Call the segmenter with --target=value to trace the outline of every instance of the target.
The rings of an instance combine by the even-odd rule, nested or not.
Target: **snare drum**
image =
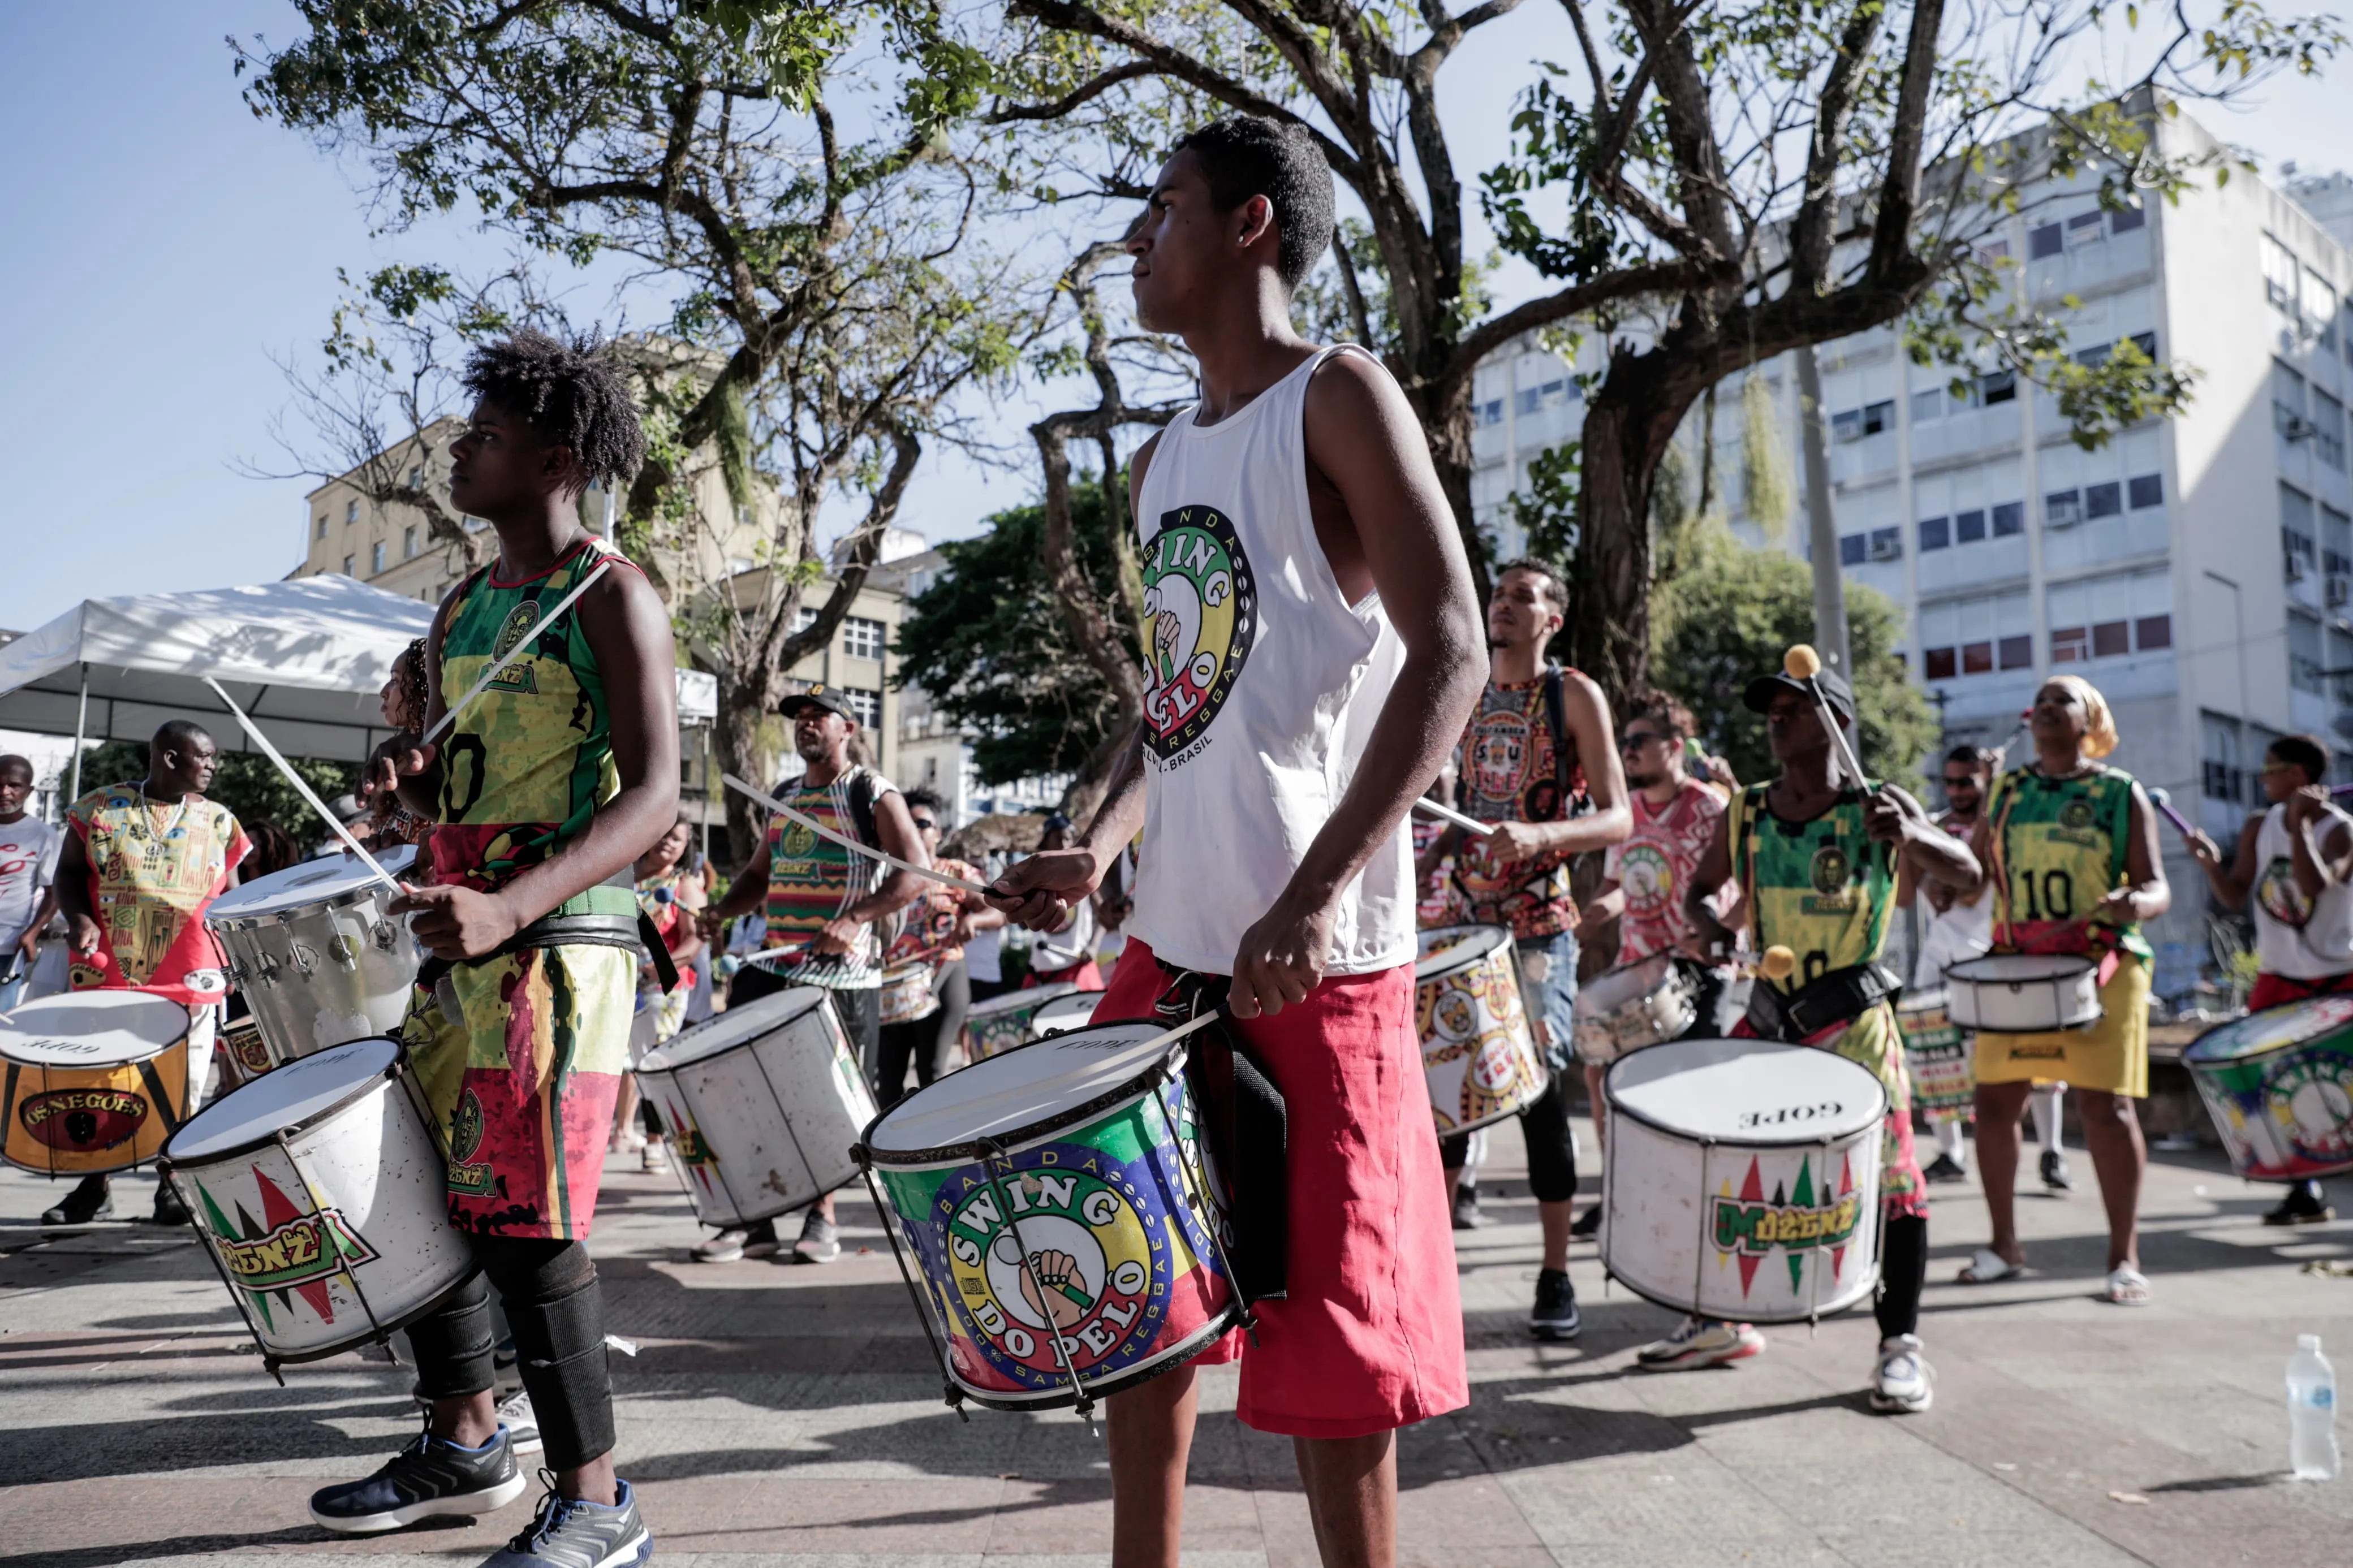
[[[2010,1034],[2031,1034],[2088,1027],[2102,1017],[2096,963],[2079,954],[1988,954],[1957,963],[1946,970],[1949,1022],[1961,1028]]]
[[[154,1158],[181,1122],[187,1103],[189,1010],[176,1002],[136,989],[74,991],[30,1001],[0,1016],[0,1113],[6,1130],[0,1157],[24,1170],[52,1175],[100,1173],[131,1168]]]
[[[1510,931],[1502,927],[1456,926],[1422,931],[1415,973],[1417,1021],[1424,1068],[1438,1131],[1443,1135],[1464,1132],[1512,1116],[1542,1095],[1548,1079],[1523,1001]]]
[[[700,1222],[722,1227],[741,1226],[798,1209],[854,1179],[858,1170],[848,1151],[876,1110],[873,1096],[824,990],[800,986],[750,1001],[674,1037],[638,1061],[635,1079],[672,1135],[671,1163]]]
[[[1157,1044],[1163,1026],[1126,1022],[1087,1028],[992,1057],[908,1096],[868,1128],[861,1150],[926,1323],[944,1342],[944,1369],[955,1387],[981,1404],[1011,1409],[1049,1408],[1106,1396],[1201,1353],[1240,1318],[1221,1259],[1223,1214],[1193,1135],[1181,1047]]]
[[[232,889],[210,906],[206,918],[229,954],[228,978],[242,990],[272,1061],[280,1063],[340,1043],[396,1031],[406,1015],[420,958],[406,921],[385,912],[395,892],[355,859],[336,854],[298,865]],[[397,877],[414,862],[415,848],[402,845],[378,858],[386,871]]]
[[[1579,988],[1577,1001],[1576,1044],[1582,1060],[1603,1067],[1621,1054],[1683,1036],[1697,1021],[1698,984],[1671,953],[1662,952],[1609,971]]]
[[[1032,1024],[1035,1015],[1049,1003],[1076,992],[1078,987],[1071,982],[1057,982],[1010,992],[975,1004],[967,1013],[964,1037],[967,1058],[975,1062],[1028,1043],[1034,1037]]]
[[[1883,1121],[1889,1108],[1886,1092],[1873,1071],[1826,1049],[1752,1039],[1695,1039],[1666,1043],[1619,1058],[1603,1080],[1609,1107],[1600,1256],[1610,1275],[1650,1300],[1678,1310],[1732,1321],[1789,1321],[1833,1313],[1868,1298],[1877,1279]]]
[[[1037,1009],[1029,1020],[1033,1037],[1041,1039],[1087,1027],[1105,993],[1097,991],[1073,991],[1056,999]]]
[[[448,1168],[396,1041],[372,1037],[290,1060],[203,1110],[172,1138],[163,1165],[269,1365],[319,1359],[375,1341],[429,1311],[469,1278],[475,1266],[468,1238],[447,1220]]]
[[[1941,988],[1903,995],[1896,1011],[1912,1090],[1912,1104],[1934,1123],[1966,1120],[1973,1113],[1975,1079],[1972,1045],[1964,1032],[1950,1020],[1948,992]]]
[[[888,969],[882,973],[880,990],[880,1022],[888,1025],[917,1021],[936,1012],[941,1005],[933,989],[934,968],[930,963],[918,963]]]
[[[2239,1173],[2253,1181],[2292,1181],[2326,1176],[2353,1169],[2353,995],[2323,995],[2275,1007],[2222,1025],[2201,1035],[2182,1056]]]

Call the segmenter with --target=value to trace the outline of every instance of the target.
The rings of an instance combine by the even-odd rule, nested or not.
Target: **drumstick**
[[[549,626],[589,589],[610,568],[617,557],[608,554],[549,612],[491,665],[457,703],[453,704],[421,737],[418,744],[429,743],[512,663],[528,650]]]
[[[1786,675],[1803,683],[1815,700],[1825,728],[1831,734],[1841,760],[1849,768],[1858,789],[1865,787],[1866,777],[1817,679],[1823,665],[1819,654],[1810,645],[1799,644],[1788,648],[1784,659],[1784,671]]]
[[[730,773],[723,773],[723,782],[728,786],[827,839],[850,850],[935,882],[987,896],[988,889],[981,885],[902,859],[878,848],[868,847],[832,830]]]
[[[370,871],[396,892],[404,891],[402,885],[387,871],[326,806],[249,717],[211,676],[203,678],[227,708],[250,739],[259,747],[307,804],[353,854],[364,863]]]
[[[1427,796],[1420,796],[1413,802],[1414,808],[1474,833],[1483,836],[1491,834],[1495,830],[1493,826],[1479,820]]]
[[[2186,838],[2195,831],[2190,824],[2171,805],[2169,792],[2161,786],[2151,786],[2146,791],[2151,802]]]

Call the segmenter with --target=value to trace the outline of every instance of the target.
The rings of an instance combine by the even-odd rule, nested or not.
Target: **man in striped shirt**
[[[736,918],[761,907],[767,921],[763,951],[788,951],[789,956],[748,962],[734,976],[729,1002],[735,1006],[794,986],[824,988],[871,1081],[879,1058],[882,922],[915,900],[923,883],[913,874],[849,850],[782,815],[770,821],[762,843],[703,920],[713,938]],[[842,691],[818,684],[784,699],[778,711],[790,720],[804,773],[776,789],[782,804],[834,831],[918,865],[930,859],[902,797],[886,778],[849,755],[858,721]],[[779,1246],[772,1219],[726,1231],[695,1249],[698,1260],[720,1262],[775,1253]],[[794,1254],[803,1262],[831,1262],[840,1254],[831,1194],[810,1208]]]

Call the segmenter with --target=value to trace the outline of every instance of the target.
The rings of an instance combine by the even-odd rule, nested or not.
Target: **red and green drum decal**
[[[1210,507],[1188,506],[1162,514],[1159,531],[1145,547],[1142,567],[1148,646],[1144,742],[1156,758],[1167,762],[1201,739],[1227,700],[1251,650],[1257,628],[1255,585],[1232,521]]]

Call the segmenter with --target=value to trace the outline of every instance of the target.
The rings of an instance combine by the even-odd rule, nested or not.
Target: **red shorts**
[[[2249,994],[2247,1006],[2252,1013],[2322,995],[2353,992],[2353,973],[2307,979],[2261,973]]]
[[[1412,964],[1375,973],[1328,978],[1301,1005],[1229,1026],[1260,1057],[1284,1099],[1288,1139],[1289,1223],[1287,1299],[1257,1303],[1257,1343],[1233,1332],[1197,1362],[1199,1365],[1240,1359],[1238,1417],[1254,1429],[1292,1436],[1345,1438],[1388,1431],[1468,1404],[1463,1329],[1451,1221],[1415,1025]],[[1144,942],[1131,936],[1093,1019],[1099,1024],[1147,1017],[1170,979]]]

